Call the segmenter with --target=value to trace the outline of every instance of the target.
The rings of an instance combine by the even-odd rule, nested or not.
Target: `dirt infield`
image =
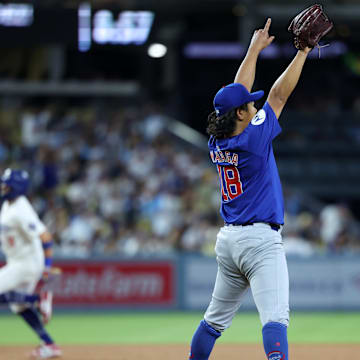
[[[64,355],[61,359],[68,360],[186,360],[188,353],[188,346],[182,345],[90,345],[63,346]],[[290,345],[290,358],[295,360],[299,359],[314,360],[336,360],[353,359],[358,358],[360,351],[360,345],[332,345]],[[243,359],[260,360],[264,360],[265,358],[261,345],[245,345],[241,344],[237,345],[217,344],[210,359],[213,360],[239,360]],[[28,355],[32,348],[27,346],[12,347],[8,346],[1,346],[1,359],[8,360],[17,360],[28,359]]]

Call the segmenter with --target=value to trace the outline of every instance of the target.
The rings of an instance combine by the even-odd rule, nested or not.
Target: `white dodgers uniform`
[[[6,258],[6,265],[0,268],[0,294],[10,291],[16,291],[24,293],[32,294],[44,270],[44,253],[41,240],[40,235],[46,231],[46,227],[41,221],[28,200],[25,196],[20,196],[11,202],[7,200],[3,203],[0,213],[0,237],[2,250]],[[21,311],[22,307],[12,304],[11,309],[15,312]]]

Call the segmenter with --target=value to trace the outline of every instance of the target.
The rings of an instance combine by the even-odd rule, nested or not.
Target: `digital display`
[[[105,10],[99,10],[94,14],[93,21],[93,41],[99,44],[111,44],[120,45],[133,44],[140,45],[144,43],[147,39],[150,31],[154,16],[150,11],[121,11],[116,19],[114,17],[111,11]]]
[[[147,40],[150,33],[154,18],[154,13],[150,11],[123,11],[117,12],[104,9],[100,9],[96,10],[92,13],[91,7],[89,3],[84,3],[79,6],[79,27],[78,31],[79,41],[79,51],[88,51],[91,47],[92,42],[98,45],[143,45]]]
[[[6,4],[0,3],[0,26],[9,27],[25,27],[30,26],[33,22],[34,13],[34,9],[32,4],[28,4],[8,3]]]
[[[72,48],[76,47],[83,53],[94,47],[129,45],[142,45],[147,41],[153,25],[155,14],[150,11],[132,11],[116,8],[107,9],[101,8],[92,8],[90,2],[83,2],[77,8],[37,7],[25,1],[22,3],[8,3],[0,2],[0,47],[17,46],[31,47],[35,44],[60,43]]]

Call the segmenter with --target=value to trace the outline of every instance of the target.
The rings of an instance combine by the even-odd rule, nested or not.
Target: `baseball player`
[[[52,237],[38,217],[25,195],[29,185],[29,177],[27,171],[6,169],[1,179],[1,193],[3,202],[0,214],[0,236],[2,249],[6,259],[6,265],[0,269],[0,302],[9,303],[12,311],[21,316],[40,338],[42,344],[33,351],[31,356],[36,359],[47,359],[61,356],[61,351],[44,328],[44,324],[50,320],[52,309],[52,292],[45,292],[40,295],[34,294],[36,286],[40,279],[48,276],[52,263]]]
[[[218,232],[215,250],[217,255],[218,271],[211,301],[202,320],[193,337],[191,345],[190,360],[207,360],[217,339],[225,329],[229,327],[235,314],[239,308],[245,294],[250,286],[262,325],[263,345],[268,360],[288,360],[287,328],[289,323],[289,287],[287,266],[281,234],[282,226],[284,222],[284,213],[282,189],[273,152],[272,140],[282,132],[278,120],[288,98],[297,84],[310,48],[299,50],[288,67],[276,81],[272,87],[264,106],[258,111],[253,103],[263,97],[264,91],[251,92],[255,76],[257,59],[261,51],[272,43],[274,36],[269,36],[271,19],[267,19],[265,27],[254,32],[247,53],[238,70],[233,83],[221,88],[214,97],[214,105],[215,111],[208,116],[209,147],[211,160],[217,169],[219,176],[222,201],[220,212],[226,224]]]

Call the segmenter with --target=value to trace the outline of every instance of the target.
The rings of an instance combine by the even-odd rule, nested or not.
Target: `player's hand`
[[[302,50],[298,50],[304,52],[306,54],[310,53],[313,49],[314,48],[306,47]]]
[[[58,267],[52,266],[46,266],[43,272],[42,277],[42,281],[46,282],[55,278],[62,275],[62,269]]]
[[[269,31],[271,23],[271,18],[268,18],[264,27],[255,31],[251,40],[249,48],[253,49],[259,52],[271,44],[275,37],[273,36],[269,36]]]
[[[46,282],[48,281],[50,276],[52,272],[52,268],[50,267],[45,267],[45,268],[42,275],[42,279],[45,283]]]

